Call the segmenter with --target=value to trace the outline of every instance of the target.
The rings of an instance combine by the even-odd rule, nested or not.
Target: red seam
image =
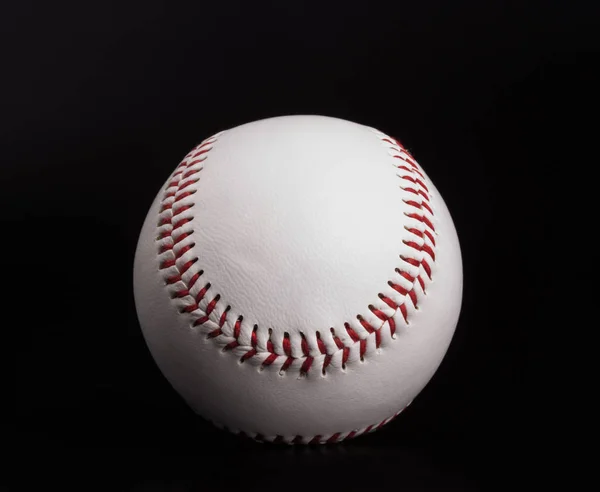
[[[342,367],[344,368],[346,363],[348,359],[350,350],[349,347],[344,347],[342,350]]]
[[[392,337],[395,335],[396,329],[396,325],[394,320],[391,316],[390,318],[388,318],[387,322],[389,325],[390,333]],[[379,332],[380,331],[376,332],[379,333]]]
[[[290,367],[294,360],[295,359],[291,356],[288,356],[282,367],[280,371],[283,372],[287,371],[289,367]]]
[[[192,208],[194,204],[187,204],[189,205],[184,205],[176,209],[172,209],[172,217],[176,216],[182,213],[187,210],[188,210]]]
[[[301,374],[307,374],[311,367],[313,362],[313,357],[309,356],[307,356],[302,365],[300,371]]]
[[[419,179],[416,179],[416,183],[422,188],[423,188],[425,192],[429,193],[429,189],[428,188],[424,183],[424,182]]]
[[[319,350],[322,354],[327,354],[326,346],[324,342],[321,340],[320,335],[321,334],[317,333],[317,343]]]
[[[268,366],[272,364],[279,356],[278,355],[274,353],[270,353],[270,355],[263,361],[262,366]]]
[[[333,338],[336,345],[340,350],[344,348],[344,344],[342,342],[340,338],[334,335]]]
[[[241,323],[243,319],[243,317],[239,316],[234,325],[233,337],[236,339],[238,339],[240,335],[241,329]]]
[[[360,338],[356,332],[352,329],[348,323],[345,323],[345,328],[348,334],[354,343],[358,342],[360,339]]]
[[[194,158],[209,152],[210,150],[211,149],[207,149],[198,152],[193,155],[192,154],[192,158]],[[209,145],[208,143],[207,145]]]
[[[424,260],[421,263],[422,266],[431,281],[432,275],[432,273],[431,268],[428,263]]]
[[[376,328],[375,328],[368,323],[363,317],[359,315],[358,319],[360,323],[366,331],[370,334],[376,331]],[[376,314],[375,310],[371,309],[374,307],[370,306],[369,307],[370,311],[371,310]]]
[[[339,432],[334,434],[325,442],[330,443],[334,443],[338,441],[341,435]]]
[[[397,309],[398,306],[397,305],[393,300],[388,297],[381,295],[380,298],[382,301],[386,303],[389,307],[393,309]]]
[[[303,335],[301,342],[301,349],[303,354],[308,357],[310,354],[308,343],[304,336]]]
[[[422,206],[432,215],[433,215],[433,211],[427,202],[422,202]]]
[[[292,355],[291,343],[289,337],[289,336],[284,336],[282,344],[283,348],[284,354],[291,358]]]
[[[419,176],[423,179],[425,179],[424,175],[418,170],[414,168],[409,168],[405,166],[400,165],[398,168],[406,171],[413,172]],[[402,159],[400,156],[394,156],[395,158]]]
[[[224,349],[225,351],[229,351],[235,349],[238,345],[239,347],[239,343],[236,339],[225,346]]]
[[[199,272],[199,273],[194,274],[188,283],[188,288],[191,289],[195,284],[195,283],[202,273],[203,272]]]
[[[401,256],[401,259],[406,262],[414,266],[419,267],[421,263],[420,261],[413,258],[412,258]]]
[[[179,190],[180,190],[184,189],[193,184],[197,182],[199,180],[195,179],[197,180],[189,180],[185,182],[180,186],[179,185]]]
[[[187,197],[192,195],[196,193],[196,190],[192,190],[183,193],[176,198],[172,203],[174,204],[186,198]]]
[[[429,239],[433,245],[434,246],[436,245],[435,240],[433,236],[428,230],[424,230],[423,232]]]
[[[251,350],[247,352],[241,357],[241,361],[243,362],[248,359],[254,356],[257,352],[255,348],[252,348]]]
[[[192,219],[190,218],[184,218],[172,224],[173,228],[173,230],[175,230],[181,227],[187,223],[191,222]]]

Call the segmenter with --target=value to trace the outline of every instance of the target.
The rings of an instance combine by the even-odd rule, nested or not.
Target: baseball
[[[259,440],[299,444],[337,442],[379,429],[405,409],[433,376],[448,349],[459,317],[462,295],[462,261],[457,233],[445,202],[423,168],[399,141],[371,127],[331,117],[302,115],[270,118],[245,124],[210,136],[193,148],[178,164],[152,203],[140,234],[134,264],[134,294],[139,321],[148,346],[162,373],[196,413],[222,428]]]

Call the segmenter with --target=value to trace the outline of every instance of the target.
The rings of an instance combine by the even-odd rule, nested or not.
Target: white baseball
[[[135,259],[134,284],[137,312],[147,344],[161,371],[194,411],[220,427],[261,440],[294,443],[333,443],[377,429],[400,413],[425,386],[439,366],[453,336],[460,309],[462,293],[462,264],[457,234],[444,200],[418,163],[398,141],[370,127],[324,116],[285,116],[248,123],[211,136],[188,153],[159,192],[142,227]]]

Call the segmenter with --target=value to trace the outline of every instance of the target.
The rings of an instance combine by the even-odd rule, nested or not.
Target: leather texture
[[[339,440],[373,429],[406,407],[433,376],[449,346],[459,315],[462,292],[462,266],[458,238],[448,209],[432,182],[398,142],[371,128],[336,118],[304,115],[265,119],[230,129],[211,137],[191,151],[156,196],[141,231],[134,266],[134,290],[138,316],[149,349],[165,377],[196,412],[216,424],[263,439],[296,442]],[[415,198],[433,213],[420,209],[434,228],[434,245],[423,232],[428,227],[413,217]],[[419,186],[401,177],[412,161],[415,170],[412,174],[427,192],[414,193]],[[401,271],[421,280],[409,283]]]

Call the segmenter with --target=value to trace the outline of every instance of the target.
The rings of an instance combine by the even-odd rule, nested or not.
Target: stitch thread
[[[270,436],[266,436],[260,433],[251,433],[230,428],[215,421],[211,421],[216,427],[232,433],[244,438],[250,439],[261,443],[284,444],[292,445],[305,444],[309,445],[332,444],[364,435],[379,430],[385,425],[397,418],[412,402],[411,400],[405,407],[388,418],[378,423],[360,429],[356,429],[348,432],[336,432],[330,435],[324,435],[306,436],[298,435],[286,437],[282,435]]]

